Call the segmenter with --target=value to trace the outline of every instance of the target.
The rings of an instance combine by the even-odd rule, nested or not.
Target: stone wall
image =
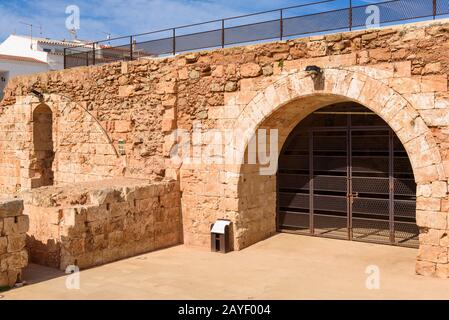
[[[116,176],[159,180],[165,177],[176,178],[179,174],[178,168],[167,164],[168,153],[171,147],[170,133],[174,128],[191,129],[194,121],[199,121],[204,129],[228,127],[260,90],[275,82],[281,76],[293,70],[303,70],[307,65],[314,64],[327,68],[363,67],[376,65],[387,72],[397,68],[395,78],[388,84],[406,95],[412,101],[434,105],[436,110],[421,108],[424,116],[434,119],[444,117],[440,109],[445,106],[447,95],[447,72],[449,68],[448,22],[438,22],[304,38],[272,43],[202,52],[161,59],[142,59],[138,61],[79,68],[17,78],[10,81],[0,106],[0,190],[9,194],[33,187],[33,180],[39,177],[37,159],[33,144],[33,113],[42,103],[30,94],[31,87],[44,93],[46,105],[53,111],[53,134],[55,155],[53,163],[54,184],[93,181]],[[445,145],[447,137],[440,130],[440,125],[432,119],[435,136]],[[123,154],[119,154],[119,145],[123,145]],[[414,95],[423,92],[427,95]]]
[[[209,225],[219,217],[233,220],[233,244],[235,249],[242,249],[275,233],[276,186],[274,176],[258,176],[258,168],[236,164],[219,164],[220,156],[215,157],[218,163],[184,164],[170,162],[170,152],[176,141],[173,129],[191,130],[195,125],[205,129],[229,130],[246,129],[251,134],[260,127],[281,129],[281,145],[291,129],[310,113],[323,106],[342,101],[355,101],[375,111],[389,124],[401,140],[409,155],[418,185],[417,222],[421,230],[421,248],[417,270],[420,274],[449,276],[449,254],[447,241],[449,202],[446,188],[449,175],[449,99],[447,74],[449,70],[449,21],[443,20],[394,27],[351,32],[179,55],[170,58],[150,59],[79,68],[18,78],[10,82],[0,106],[0,191],[15,193],[33,187],[32,181],[37,177],[36,156],[33,147],[33,112],[44,102],[53,112],[53,133],[55,156],[52,166],[56,185],[100,180],[109,177],[143,178],[158,181],[164,179],[177,179],[181,186],[184,241],[188,245],[209,246]],[[323,68],[324,80],[318,87],[303,70],[310,64]],[[45,95],[41,102],[30,94],[32,87]],[[226,150],[237,148],[235,143],[223,143],[216,146]],[[209,146],[208,141],[200,141],[198,145]]]
[[[23,214],[23,201],[19,200],[4,200],[0,199],[0,288],[7,287],[12,287],[16,282],[21,281],[22,269],[28,265],[28,256],[26,248],[25,250],[26,237],[26,233],[28,230],[29,222],[28,217]]]
[[[43,167],[48,167],[47,171],[51,171],[51,181],[55,184],[74,183],[99,180],[110,177],[120,175],[123,169],[124,160],[119,158],[116,148],[111,144],[109,135],[105,131],[102,126],[92,114],[84,110],[79,104],[69,103],[61,96],[53,96],[51,102],[32,105],[28,103],[29,99],[22,100],[12,108],[2,109],[1,113],[0,130],[1,134],[0,141],[1,150],[0,161],[0,193],[13,194],[24,189],[34,188],[42,185]],[[54,132],[43,132],[38,128],[39,124],[35,117],[43,107],[52,111],[53,123],[45,128],[50,129]],[[40,150],[45,136],[51,136],[53,147],[48,151]],[[41,158],[47,154],[51,155],[46,160]]]
[[[81,268],[87,268],[182,243],[182,228],[181,223],[179,185],[175,182],[150,183],[140,180],[123,179],[99,181],[94,184],[80,183],[67,188],[49,187],[37,189],[25,194],[25,212],[30,218],[30,227],[27,244],[32,262],[64,270],[68,265],[76,265]]]

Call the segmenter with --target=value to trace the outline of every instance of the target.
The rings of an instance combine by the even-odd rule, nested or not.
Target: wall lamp
[[[44,95],[40,92],[34,89],[31,89],[30,93],[31,91],[31,95],[32,94],[40,100],[38,101],[43,101],[44,99]]]
[[[305,72],[306,72],[312,76],[314,78],[319,75],[322,74],[322,69],[319,67],[315,65],[310,65],[306,67]]]

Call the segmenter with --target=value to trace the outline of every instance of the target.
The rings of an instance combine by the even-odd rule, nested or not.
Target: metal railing
[[[143,57],[158,57],[203,49],[220,48],[239,44],[250,43],[279,39],[281,40],[301,36],[367,28],[373,24],[367,21],[378,9],[379,17],[379,25],[428,18],[435,18],[449,13],[449,0],[393,0],[354,6],[351,0],[343,7],[331,10],[317,11],[316,6],[333,4],[338,7],[342,4],[333,0],[324,0],[316,2],[240,16],[177,27],[85,44],[75,47],[64,49],[64,68],[101,64],[113,62],[134,60]]]

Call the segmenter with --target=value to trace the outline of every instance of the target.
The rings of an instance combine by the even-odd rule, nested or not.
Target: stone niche
[[[144,180],[124,179],[114,179],[88,183],[82,183],[64,187],[45,187],[32,190],[24,194],[25,211],[31,220],[27,243],[30,254],[30,260],[35,263],[65,270],[69,266],[75,265],[80,268],[89,268],[110,262],[182,243],[182,232],[179,183],[166,181],[150,183]]]
[[[28,256],[26,248],[25,250],[26,238],[26,232],[28,231],[29,221],[28,217],[23,214],[23,201],[19,200],[0,199],[0,288],[7,287],[12,287],[16,282],[21,281],[22,273],[22,269],[28,265]]]

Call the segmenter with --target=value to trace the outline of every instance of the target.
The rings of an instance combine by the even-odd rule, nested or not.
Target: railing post
[[[283,32],[284,34],[283,29],[283,11],[284,10],[280,9],[280,38],[281,42],[283,39]]]
[[[96,45],[97,44],[93,43],[93,47],[92,54],[93,52],[93,57],[92,62],[93,60],[93,65],[97,64],[96,63],[96,51],[95,47]]]
[[[222,19],[222,48],[226,47],[225,46],[225,21],[226,20]]]
[[[437,0],[433,0],[433,20],[437,19],[436,18],[437,12]]]
[[[86,66],[89,66],[89,51],[87,51],[86,54]]]
[[[66,54],[66,48],[63,49],[64,56],[63,63],[64,69],[68,68],[67,67]]]
[[[175,57],[176,53],[176,28],[173,28],[173,54]]]
[[[134,57],[133,52],[133,36],[130,36],[130,60],[132,61]]]
[[[353,13],[352,0],[349,0],[349,30],[352,31],[353,23]]]

